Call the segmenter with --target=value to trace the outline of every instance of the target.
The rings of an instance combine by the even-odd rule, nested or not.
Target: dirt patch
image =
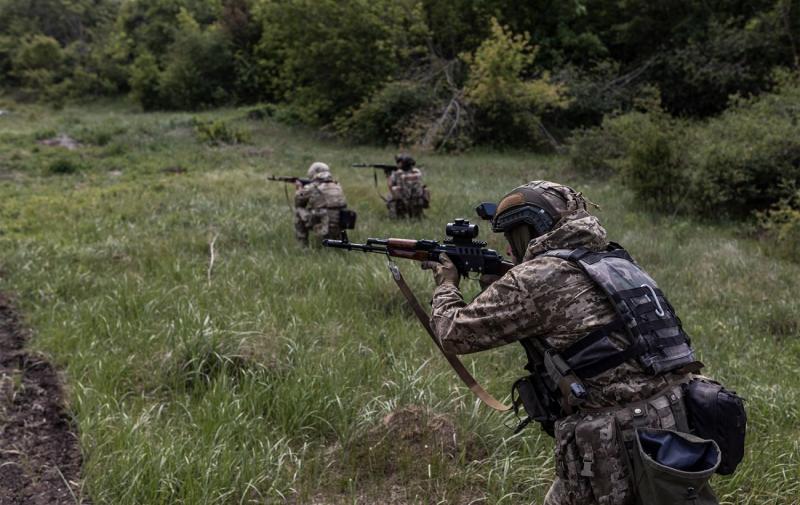
[[[75,150],[83,146],[78,141],[65,134],[61,134],[55,137],[47,139],[43,139],[39,141],[39,144],[52,147],[60,147],[65,148],[69,150]]]
[[[24,350],[26,334],[21,325],[18,315],[8,297],[0,293],[0,505],[21,504],[41,505],[86,503],[79,499],[81,457],[75,432],[64,408],[63,393],[57,373],[51,365],[41,357]]]

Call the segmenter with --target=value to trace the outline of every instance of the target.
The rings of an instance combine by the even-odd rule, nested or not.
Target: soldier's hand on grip
[[[439,262],[431,261],[426,261],[422,263],[422,269],[428,269],[432,270],[437,287],[445,283],[450,283],[457,287],[458,287],[460,279],[460,275],[455,265],[445,253],[439,255]]]

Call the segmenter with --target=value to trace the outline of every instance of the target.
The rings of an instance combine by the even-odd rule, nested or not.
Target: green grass
[[[434,197],[428,219],[420,223],[390,221],[373,187],[371,172],[348,167],[352,162],[387,162],[394,151],[343,145],[274,123],[246,120],[246,109],[200,113],[136,113],[120,102],[57,111],[0,101],[11,113],[0,118],[0,290],[16,292],[27,323],[35,331],[31,346],[47,354],[64,370],[70,408],[79,427],[85,459],[84,490],[95,503],[465,503],[471,500],[506,504],[540,502],[553,475],[552,442],[535,427],[514,438],[505,424],[512,421],[479,405],[449,369],[396,291],[381,257],[322,250],[301,250],[295,243],[283,185],[265,182],[265,175],[302,175],[313,160],[329,162],[360,218],[353,240],[374,236],[443,238],[444,224],[453,217],[472,217],[472,207],[530,179],[547,178],[572,184],[603,208],[598,212],[614,239],[624,244],[669,293],[711,374],[748,398],[750,426],[746,459],[734,477],[713,479],[725,504],[792,504],[800,502],[800,303],[796,297],[800,266],[763,255],[766,245],[739,236],[734,226],[700,224],[681,218],[662,218],[640,212],[613,181],[581,179],[569,171],[564,159],[520,153],[475,152],[459,156],[418,154]],[[497,396],[504,397],[523,364],[521,348],[510,346],[464,360]],[[194,118],[226,121],[249,136],[247,144],[210,146],[195,137]],[[400,265],[421,300],[428,299],[433,281],[413,263]],[[37,144],[37,140],[64,132],[86,145],[73,153]],[[416,413],[404,426],[385,425],[386,414],[403,409]],[[73,173],[53,173],[51,165],[66,158],[79,168]],[[216,235],[216,262],[208,281],[209,240]],[[484,233],[494,247],[505,250],[500,238]],[[178,166],[186,173],[163,171]]]

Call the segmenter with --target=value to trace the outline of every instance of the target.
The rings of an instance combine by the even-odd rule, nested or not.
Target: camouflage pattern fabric
[[[423,216],[423,209],[428,207],[429,202],[429,196],[423,182],[423,174],[421,170],[417,168],[413,168],[407,171],[398,169],[392,172],[389,177],[390,197],[387,203],[387,207],[392,218],[398,218],[407,217],[418,218]]]
[[[340,216],[340,210],[346,207],[346,202],[343,191],[339,183],[334,181],[330,173],[322,172],[321,174],[317,174],[312,182],[297,190],[295,194],[295,234],[298,241],[303,244],[308,244],[309,233],[312,233],[321,240],[327,238],[338,239],[340,234],[339,220]]]
[[[608,243],[605,231],[596,218],[579,206],[572,206],[550,232],[531,240],[522,262],[467,304],[456,286],[446,282],[435,289],[432,304],[431,324],[445,351],[460,354],[477,352],[531,337],[541,339],[557,350],[563,350],[590,332],[612,321],[616,315],[605,294],[577,266],[566,260],[540,255],[545,251],[562,248],[571,249],[581,246],[594,251],[604,250]],[[602,420],[580,413],[558,421],[556,428],[556,463],[560,480],[555,483],[546,503],[576,505],[627,505],[629,501],[627,474],[620,470],[623,460],[622,451],[614,439],[613,422],[615,410],[651,398],[670,384],[687,378],[674,374],[652,377],[633,359],[584,382],[589,394],[584,410],[608,409],[612,412]],[[582,475],[574,471],[581,454],[580,443],[587,440],[603,442],[597,458],[608,471]],[[621,351],[627,346],[627,335],[618,334],[610,338]]]

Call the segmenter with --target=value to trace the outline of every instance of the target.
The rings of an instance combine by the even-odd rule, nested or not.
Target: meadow
[[[27,325],[34,331],[31,345],[61,368],[84,457],[83,493],[95,504],[384,503],[539,503],[553,477],[552,441],[535,426],[512,437],[513,416],[497,414],[478,404],[438,353],[393,284],[383,257],[318,249],[302,250],[295,242],[284,184],[265,181],[267,175],[303,175],[311,161],[327,161],[359,216],[352,241],[373,237],[444,238],[444,224],[456,217],[474,217],[473,207],[529,180],[543,178],[571,184],[600,206],[598,212],[612,239],[623,244],[668,293],[710,374],[747,398],[749,428],[746,458],[734,476],[713,478],[723,504],[800,504],[800,265],[768,255],[765,244],[729,224],[712,224],[677,215],[645,213],[614,180],[576,175],[563,157],[476,150],[463,154],[416,154],[434,198],[424,222],[390,221],[368,170],[348,167],[355,162],[390,163],[394,150],[341,144],[319,133],[290,128],[240,108],[201,113],[142,113],[126,103],[112,102],[56,109],[0,101],[0,183],[0,291],[15,293]],[[494,395],[507,398],[511,382],[523,373],[524,357],[519,345],[464,358]],[[421,301],[429,299],[434,282],[411,262],[399,264]],[[198,125],[214,123],[242,133],[237,144],[209,143],[198,131]],[[39,143],[63,133],[82,144],[72,151]],[[482,225],[482,236],[502,252],[506,247]],[[477,293],[477,282],[463,282],[467,296]],[[216,257],[210,270],[210,242]]]

